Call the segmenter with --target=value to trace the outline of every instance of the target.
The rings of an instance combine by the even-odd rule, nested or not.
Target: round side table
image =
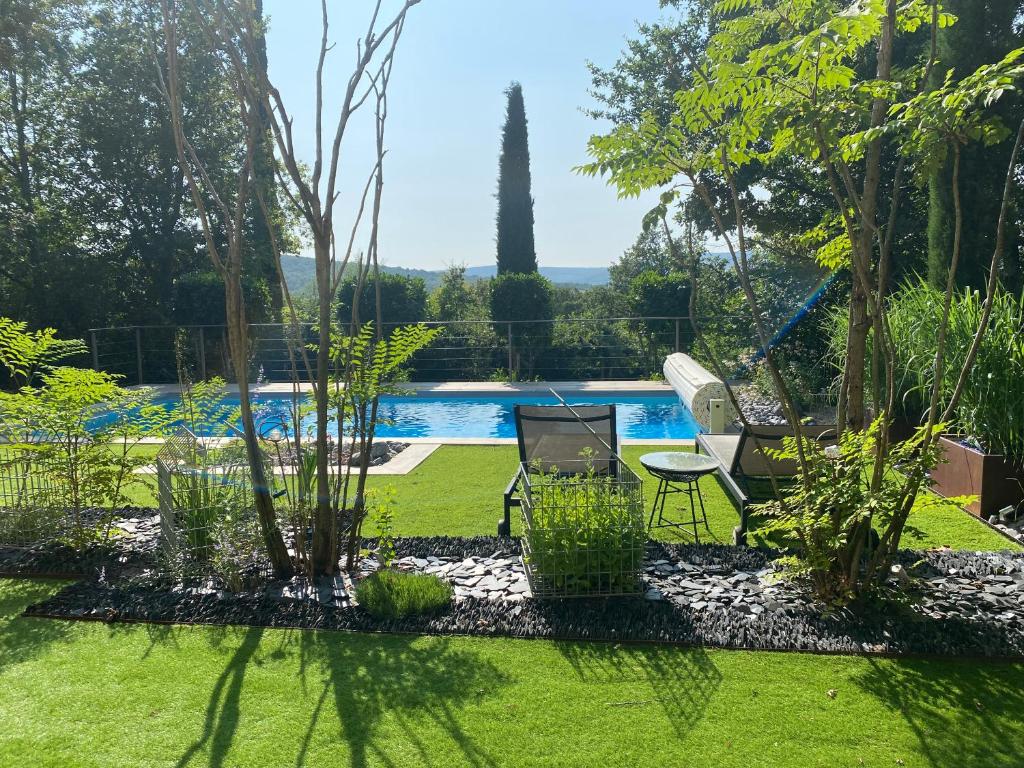
[[[674,527],[688,533],[691,526],[694,542],[699,543],[698,526],[694,496],[699,504],[705,529],[710,533],[699,483],[701,477],[715,472],[718,468],[718,462],[709,456],[688,452],[657,452],[641,455],[640,462],[649,473],[660,480],[652,508],[648,528]],[[664,515],[665,500],[668,494],[683,493],[688,496],[691,509],[691,523],[669,520]]]

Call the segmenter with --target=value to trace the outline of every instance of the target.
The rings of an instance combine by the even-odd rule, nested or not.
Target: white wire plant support
[[[270,569],[259,543],[259,529],[250,472],[241,433],[237,430],[229,437],[199,437],[187,427],[181,427],[164,445],[156,457],[162,552],[174,570],[204,575],[229,571],[268,574]]]
[[[70,532],[75,522],[73,513],[66,501],[68,496],[64,486],[38,457],[32,446],[47,443],[48,435],[37,432],[22,435],[20,447],[13,447],[0,442],[0,547],[15,549],[27,549],[52,541],[59,540]]]

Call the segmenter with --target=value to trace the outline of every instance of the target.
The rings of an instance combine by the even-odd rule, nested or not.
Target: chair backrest
[[[782,448],[783,437],[794,437],[794,429],[788,425],[751,425],[749,432],[746,428],[741,435],[739,444],[733,458],[733,464],[729,474],[750,477],[766,477],[773,474],[778,477],[792,477],[798,473],[798,464],[795,459],[773,460],[764,455],[759,448],[777,449]],[[801,426],[803,436],[825,446],[835,444],[837,431],[834,425]]]
[[[615,405],[572,405],[571,409],[563,405],[517,405],[514,409],[520,460],[528,469],[548,472],[555,468],[563,472],[581,471],[588,452],[595,472],[616,474],[618,461],[607,446],[618,452]]]

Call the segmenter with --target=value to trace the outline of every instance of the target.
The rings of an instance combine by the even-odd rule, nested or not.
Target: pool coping
[[[497,382],[479,381],[457,382],[408,382],[401,385],[404,390],[418,394],[444,394],[470,396],[505,395],[546,392],[550,389],[575,394],[651,394],[676,395],[675,390],[666,381],[638,380],[609,380],[603,381],[517,382]],[[249,390],[253,395],[268,394],[284,395],[292,394],[297,386],[300,393],[312,392],[312,383],[275,382],[255,385]],[[176,384],[141,386],[159,395],[171,395],[180,394],[182,387]],[[231,393],[239,393],[238,384],[229,384],[224,388]]]
[[[368,467],[367,474],[371,476],[401,476],[409,474],[443,445],[435,440],[414,443],[410,440],[395,442],[409,442],[409,446],[382,465]],[[150,464],[137,469],[134,474],[143,475],[154,475],[158,472],[156,465]],[[292,467],[278,468],[274,469],[274,474],[292,476],[296,474],[296,469]],[[333,463],[328,466],[330,475],[339,475],[337,466]],[[358,475],[359,467],[348,467],[347,475],[352,476]],[[210,474],[216,475],[222,473],[215,467],[205,470]]]

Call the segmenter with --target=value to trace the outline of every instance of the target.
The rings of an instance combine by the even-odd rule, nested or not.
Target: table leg
[[[699,484],[699,477],[696,482],[697,488],[698,499],[700,503],[704,525],[707,531],[711,533],[707,519],[706,512]]]
[[[664,479],[659,477],[659,482],[651,512],[648,528],[652,529],[654,525],[654,518],[655,512],[658,506],[659,497],[662,495],[662,484],[665,482]]]

